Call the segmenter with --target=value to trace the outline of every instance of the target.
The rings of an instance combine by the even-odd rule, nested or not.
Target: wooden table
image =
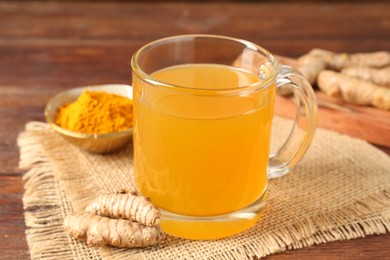
[[[26,241],[22,202],[23,188],[21,177],[24,172],[18,169],[18,150],[16,138],[26,122],[33,120],[44,120],[43,109],[48,99],[59,91],[77,86],[110,83],[131,83],[129,61],[133,52],[142,45],[152,40],[171,35],[194,33],[208,33],[240,37],[257,43],[277,54],[296,57],[315,47],[319,47],[340,52],[350,52],[390,50],[390,5],[386,2],[371,2],[329,3],[293,2],[250,2],[240,3],[228,2],[204,3],[188,2],[168,3],[159,1],[143,3],[131,2],[96,3],[78,2],[0,2],[0,252],[0,259],[26,259],[29,255]],[[330,243],[270,256],[269,259],[390,259],[390,234],[347,241]],[[341,129],[336,122],[333,127],[336,131]],[[380,147],[388,152],[388,148]]]

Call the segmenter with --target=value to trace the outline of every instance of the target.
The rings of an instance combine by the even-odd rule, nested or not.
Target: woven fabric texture
[[[162,243],[154,247],[143,249],[91,248],[69,237],[63,230],[63,220],[67,214],[82,211],[87,204],[100,193],[133,188],[133,165],[131,145],[118,153],[107,155],[99,155],[87,153],[68,143],[50,129],[46,123],[30,122],[19,136],[18,141],[20,149],[20,167],[27,171],[24,177],[25,192],[23,199],[27,229],[26,233],[31,259],[250,259],[284,251],[337,240],[351,239],[373,234],[382,234],[390,231],[390,157],[366,142],[323,129],[318,129],[312,145],[305,157],[292,172],[283,177],[270,180],[268,201],[264,215],[256,225],[241,234],[229,238],[212,241],[193,241],[169,237]],[[278,118],[277,136],[287,136],[290,121]]]

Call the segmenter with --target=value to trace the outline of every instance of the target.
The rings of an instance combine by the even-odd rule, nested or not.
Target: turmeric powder
[[[60,126],[69,130],[82,133],[95,134],[102,134],[124,130],[132,127],[132,101],[128,98],[113,94],[107,93],[103,91],[91,91],[85,90],[76,101],[65,105],[59,109],[56,119],[56,123]]]

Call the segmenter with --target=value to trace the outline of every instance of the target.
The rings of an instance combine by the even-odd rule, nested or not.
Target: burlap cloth
[[[270,181],[268,205],[262,219],[253,227],[247,231],[233,237],[214,241],[192,241],[169,237],[160,245],[145,249],[90,248],[68,237],[63,231],[62,225],[64,217],[69,213],[80,211],[96,194],[132,186],[132,153],[131,146],[118,153],[110,155],[95,155],[84,152],[69,144],[50,129],[46,123],[32,122],[27,124],[24,132],[20,134],[18,141],[20,148],[20,167],[29,170],[24,176],[25,192],[23,199],[27,229],[26,234],[32,259],[244,259],[265,256],[274,253],[337,240],[351,239],[373,234],[383,234],[390,230],[390,157],[366,142],[319,128],[312,145],[304,159],[289,175]],[[278,119],[280,135],[287,134],[289,121]]]

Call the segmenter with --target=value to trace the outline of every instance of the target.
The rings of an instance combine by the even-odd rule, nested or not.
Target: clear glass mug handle
[[[279,88],[283,87],[291,90],[295,98],[297,108],[295,122],[287,139],[277,152],[270,155],[268,171],[268,178],[275,178],[280,177],[288,173],[303,157],[310,145],[316,129],[317,121],[317,101],[313,90],[309,82],[302,76],[300,72],[288,66],[282,65],[279,69],[277,80],[277,87]]]

